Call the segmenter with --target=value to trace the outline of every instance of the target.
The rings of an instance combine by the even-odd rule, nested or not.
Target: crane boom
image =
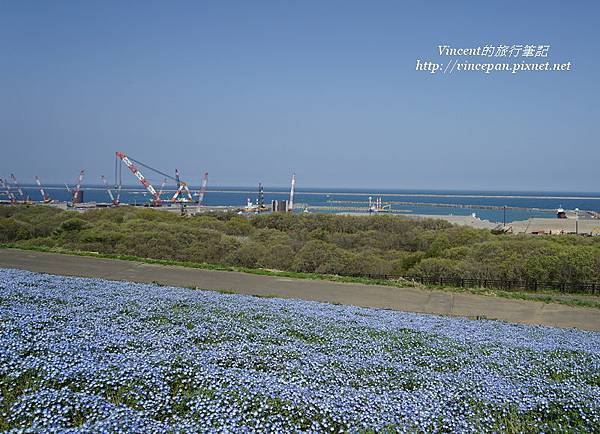
[[[198,195],[198,205],[202,205],[207,186],[208,178],[208,172],[205,172],[203,177],[202,180],[200,189]]]
[[[5,179],[0,178],[0,187],[1,185],[5,189],[5,193],[12,204],[16,204],[16,199],[13,193],[11,192],[10,187],[8,180],[3,180]]]
[[[52,201],[50,197],[46,193],[44,189],[38,176],[35,176],[35,180],[37,185],[38,185],[41,196],[44,203],[49,203]]]
[[[118,196],[116,199],[114,196],[112,191],[108,185],[106,178],[105,179],[104,175],[101,175],[101,179],[105,187],[113,205],[119,205],[119,201]]]
[[[161,185],[160,189],[158,193],[159,197],[163,194],[163,191],[166,184],[167,180],[168,179],[164,178]]]
[[[158,193],[150,183],[139,170],[127,155],[122,152],[118,151],[116,155],[130,170],[134,175],[152,196],[153,198],[153,202],[157,204],[161,202],[160,197]]]
[[[23,200],[25,199],[24,194],[14,174],[12,172],[10,175],[13,182],[13,184],[15,188],[18,192],[21,199]]]

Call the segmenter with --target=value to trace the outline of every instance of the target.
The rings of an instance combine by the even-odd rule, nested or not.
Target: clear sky
[[[292,171],[298,172],[298,187],[438,188],[455,189],[600,191],[599,29],[600,9],[598,1],[499,1],[495,2],[359,1],[85,1],[4,1],[0,1],[0,177],[14,172],[24,184],[38,175],[48,182],[74,182],[80,168],[86,168],[88,182],[98,183],[100,174],[113,175],[114,152],[119,149],[146,163],[172,173],[177,166],[187,181],[198,185],[202,172],[209,171],[212,185],[287,185]],[[465,48],[488,44],[550,44],[550,62],[573,62],[571,72],[553,72],[432,74],[415,71],[416,60],[447,61],[436,54],[439,43]]]

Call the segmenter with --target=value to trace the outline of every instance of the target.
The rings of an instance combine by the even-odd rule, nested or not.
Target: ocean
[[[392,212],[402,214],[453,215],[470,215],[475,213],[477,217],[495,222],[503,222],[505,212],[507,222],[526,219],[532,217],[555,217],[557,207],[572,210],[576,208],[589,211],[600,212],[600,193],[556,192],[479,191],[433,190],[351,189],[317,188],[297,188],[294,201],[297,209],[307,207],[309,211],[322,212],[367,211],[369,198],[375,199],[380,197],[384,205],[389,204]],[[257,187],[212,187],[207,190],[203,203],[208,206],[223,206],[244,207],[248,198],[255,203],[258,195]],[[123,186],[120,199],[122,203],[141,204],[150,201],[150,195],[140,186]],[[97,185],[87,185],[82,187],[85,202],[109,203],[110,199],[104,187]],[[272,200],[280,200],[289,198],[289,188],[271,188],[265,185],[264,192],[265,202],[268,206]],[[52,199],[60,201],[70,201],[70,195],[64,186],[58,185],[43,186]],[[41,200],[41,195],[37,186],[22,186],[24,194],[35,200]],[[166,186],[162,197],[166,199],[172,197],[174,190],[173,186]],[[198,191],[198,186],[190,187],[193,193]],[[6,194],[1,194],[0,199],[6,200]]]

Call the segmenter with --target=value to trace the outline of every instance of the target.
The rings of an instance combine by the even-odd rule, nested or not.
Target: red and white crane
[[[52,200],[48,194],[47,195],[42,185],[39,177],[37,176],[35,176],[35,180],[37,185],[38,185],[40,193],[42,197],[43,203],[48,203],[52,202]]]
[[[85,171],[82,169],[80,172],[76,185],[72,192],[72,200],[73,204],[79,203],[82,201],[81,186],[84,176]]]
[[[208,172],[205,172],[201,183],[200,189],[198,193],[198,205],[202,205],[207,186],[208,178]]]
[[[112,191],[108,185],[106,178],[102,175],[101,174],[101,179],[105,187],[113,205],[118,206],[120,202],[120,191],[118,188],[117,192],[117,196],[116,197],[114,196]]]
[[[176,182],[176,190],[169,201],[173,203],[190,203],[194,202],[191,192],[187,183],[181,180],[179,169],[176,169],[174,177],[134,159],[122,152],[116,152],[116,157],[122,161],[136,177],[144,187],[152,196],[152,201],[154,205],[159,205],[164,201],[161,197],[165,185],[168,179]],[[164,180],[158,193],[146,177],[140,171],[136,164],[145,168],[164,177]],[[115,170],[115,177],[120,179],[120,169]],[[207,179],[207,172],[203,184],[205,190]],[[203,197],[203,190],[201,190]]]
[[[136,160],[131,159],[125,154],[117,150],[116,155],[130,170],[134,175],[152,196],[154,204],[161,204],[161,199],[159,193],[155,189],[139,170],[133,162]]]
[[[171,199],[171,202],[193,202],[193,198],[188,186],[185,182],[181,181],[180,176],[178,169],[176,169],[176,175],[175,179],[177,183],[177,189],[175,193]],[[184,190],[186,195],[188,197],[184,197]]]

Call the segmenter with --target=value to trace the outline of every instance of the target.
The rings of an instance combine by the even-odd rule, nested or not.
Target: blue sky
[[[146,163],[172,173],[177,166],[188,181],[197,184],[206,169],[212,185],[286,185],[293,170],[298,173],[298,186],[520,190],[600,191],[600,145],[598,30],[599,5],[592,1],[568,2],[561,1],[499,2],[302,1],[126,2],[0,1],[0,177],[14,172],[24,183],[38,175],[48,182],[74,181],[80,168],[86,168],[88,182],[99,182],[100,174],[113,175],[114,152],[119,149]],[[572,72],[526,72],[516,75],[471,73],[444,75],[415,72],[416,59],[440,61],[436,47],[441,44],[463,47],[497,44],[551,44],[549,61],[573,62]]]

